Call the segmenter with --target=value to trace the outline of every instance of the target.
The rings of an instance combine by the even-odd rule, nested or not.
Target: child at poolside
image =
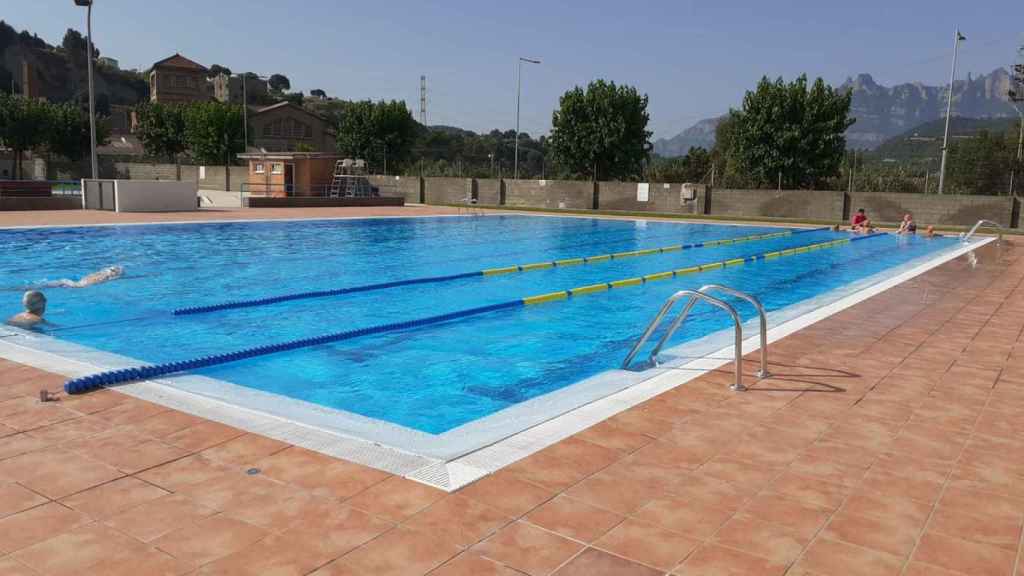
[[[917,226],[913,219],[911,213],[906,213],[903,219],[898,230],[898,234],[916,234]]]
[[[28,291],[23,296],[22,301],[25,311],[12,317],[7,320],[7,324],[17,327],[28,329],[45,322],[43,316],[45,312],[47,302],[43,293],[38,291]]]

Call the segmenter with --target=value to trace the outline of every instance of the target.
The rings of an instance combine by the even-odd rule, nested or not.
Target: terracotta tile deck
[[[1019,573],[1024,512],[1024,264],[1018,249],[982,249],[978,269],[956,260],[771,345],[774,376],[742,395],[728,392],[729,371],[713,372],[618,415],[452,494],[105,390],[40,405],[39,388],[58,389],[63,379],[0,359],[0,574],[85,574],[548,575],[800,575],[804,576],[909,575],[1009,576]]]

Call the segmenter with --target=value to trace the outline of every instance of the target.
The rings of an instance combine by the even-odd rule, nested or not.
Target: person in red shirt
[[[850,226],[851,224],[851,231],[858,232],[867,232],[871,226],[870,221],[867,217],[864,209],[860,207],[851,219]]]

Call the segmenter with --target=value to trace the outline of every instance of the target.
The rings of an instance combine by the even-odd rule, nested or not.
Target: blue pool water
[[[520,216],[191,224],[0,230],[0,314],[17,312],[22,289],[62,278],[76,278],[114,264],[125,267],[123,279],[84,289],[47,288],[50,336],[150,363],[175,361],[392,322],[411,320],[561,290],[848,237],[846,233],[818,230],[777,238],[524,273],[472,278],[187,316],[171,316],[171,310],[306,291],[331,289],[419,277],[445,275],[511,265],[777,232],[780,228]],[[259,357],[200,370],[201,375],[386,421],[431,434],[441,433],[619,366],[628,349],[663,302],[673,292],[710,283],[722,283],[757,295],[772,312],[952,247],[954,239],[883,236],[825,249],[545,304],[498,311],[466,319]],[[729,318],[700,305],[672,345],[729,327]],[[754,311],[740,305],[745,319]]]

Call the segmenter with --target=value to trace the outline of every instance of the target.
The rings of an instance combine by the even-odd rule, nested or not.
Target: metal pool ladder
[[[657,366],[657,355],[682,324],[697,301],[702,300],[729,313],[734,322],[734,349],[735,383],[729,387],[735,391],[743,391],[747,390],[742,381],[742,322],[734,307],[723,300],[706,294],[711,291],[720,291],[748,301],[756,308],[760,319],[760,338],[761,366],[757,376],[762,379],[770,376],[768,368],[767,323],[763,306],[757,298],[749,294],[719,284],[708,284],[697,290],[682,290],[670,296],[633,347],[623,362],[622,368],[626,369],[677,302],[688,297],[687,303],[666,331],[649,356],[649,363],[653,366]]]
[[[968,243],[970,239],[976,232],[979,228],[986,224],[990,225],[989,227],[998,229],[999,231],[997,238],[997,245],[1002,243],[1004,227],[994,221],[982,219],[980,220],[973,226],[969,232],[960,234],[960,239],[962,243]]]

